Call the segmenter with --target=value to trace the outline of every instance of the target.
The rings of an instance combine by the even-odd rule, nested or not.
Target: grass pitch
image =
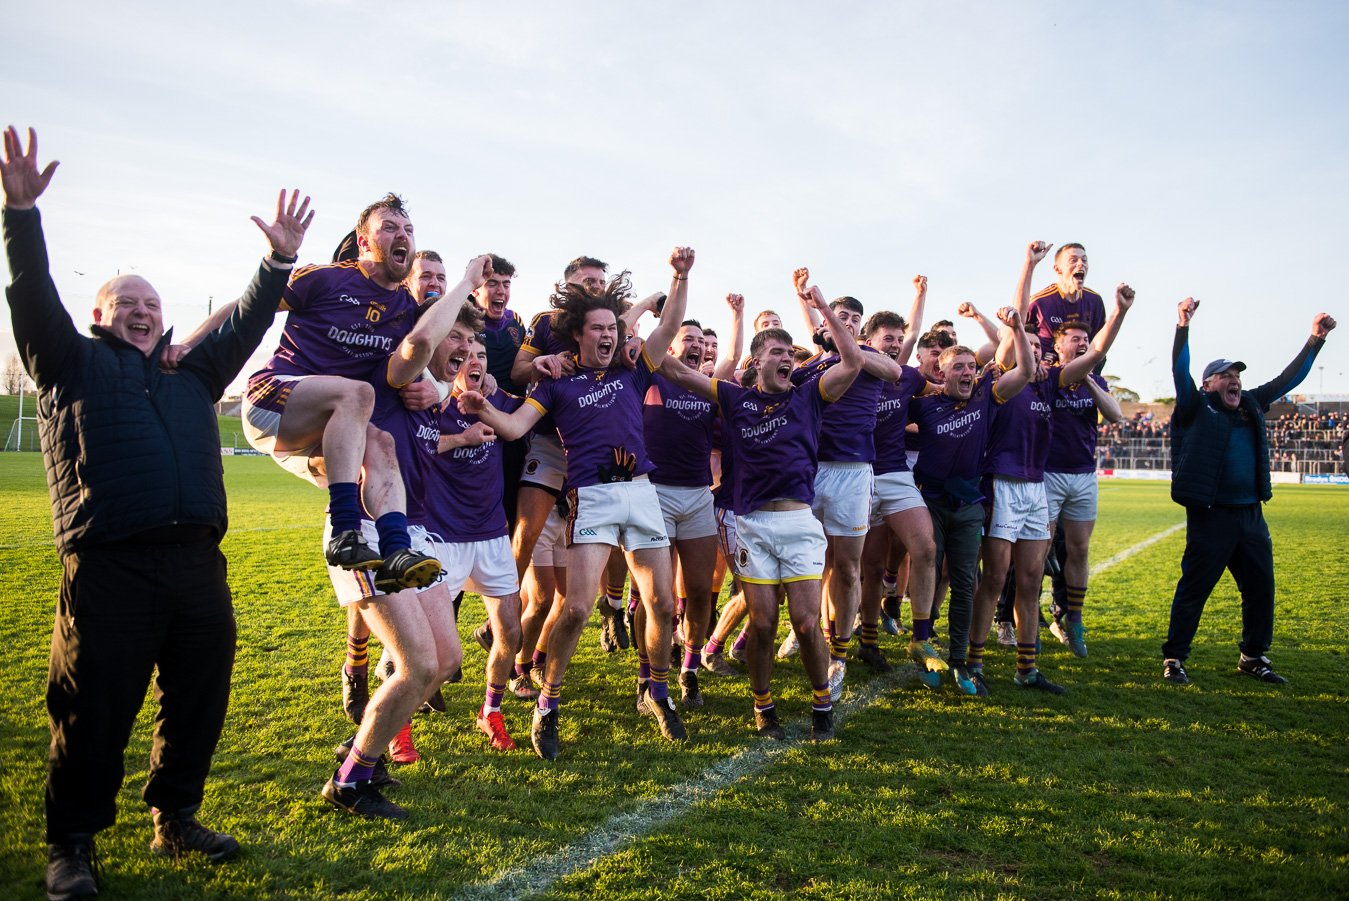
[[[1041,666],[1070,689],[1061,699],[1030,694],[1012,685],[1013,654],[990,640],[987,667],[994,696],[982,701],[917,686],[910,666],[877,678],[856,662],[850,668],[838,739],[824,746],[759,744],[750,734],[747,680],[703,678],[708,706],[685,717],[693,741],[673,748],[632,708],[635,653],[602,654],[594,627],[583,636],[563,694],[562,758],[548,765],[527,751],[497,755],[473,727],[485,657],[468,635],[483,613],[472,596],[464,604],[465,683],[447,687],[449,715],[417,718],[413,730],[424,760],[399,772],[411,819],[396,826],[352,819],[327,808],[316,793],[332,769],[331,746],[350,733],[337,704],[344,627],[321,566],[319,539],[323,496],[263,458],[226,458],[232,528],[225,542],[241,635],[231,708],[201,818],[241,840],[245,853],[222,866],[166,862],[149,854],[150,824],[138,794],[145,772],[153,705],[144,707],[130,745],[118,824],[98,837],[106,897],[430,898],[499,896],[691,898],[776,897],[1343,897],[1349,884],[1349,727],[1340,614],[1349,590],[1342,545],[1349,532],[1349,492],[1331,487],[1280,487],[1265,511],[1273,532],[1280,593],[1273,659],[1293,684],[1276,689],[1235,674],[1240,599],[1226,577],[1210,602],[1188,667],[1195,684],[1183,690],[1161,683],[1159,652],[1185,535],[1179,531],[1094,576],[1086,603],[1090,658],[1077,660],[1047,634]],[[0,537],[8,679],[0,733],[0,884],[12,898],[42,897],[42,781],[48,735],[42,698],[58,570],[39,455],[0,455]],[[1104,483],[1092,562],[1101,562],[1184,519],[1163,484]],[[808,719],[809,692],[798,661],[778,665],[773,689],[789,730]],[[527,747],[528,705],[508,700],[505,718],[522,747]],[[904,656],[898,639],[881,635],[892,661]]]

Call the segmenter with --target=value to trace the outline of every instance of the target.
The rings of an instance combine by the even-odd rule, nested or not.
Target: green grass
[[[884,685],[875,703],[850,711],[836,743],[796,747],[654,830],[549,886],[548,897],[736,898],[741,897],[1319,897],[1344,896],[1349,880],[1349,731],[1341,609],[1349,590],[1342,543],[1349,530],[1349,494],[1331,487],[1279,487],[1266,511],[1274,536],[1280,595],[1274,659],[1293,684],[1274,689],[1235,674],[1239,599],[1226,578],[1209,603],[1189,666],[1195,684],[1182,690],[1161,683],[1159,651],[1184,537],[1179,532],[1094,578],[1086,605],[1091,657],[1078,661],[1047,635],[1043,668],[1071,689],[1063,699],[1022,693],[1011,684],[1012,653],[990,642],[988,701],[920,689],[905,672],[879,684],[855,663],[847,682],[851,697]],[[152,725],[151,704],[143,709],[128,752],[119,823],[99,837],[107,896],[445,898],[572,844],[620,813],[644,810],[739,751],[758,746],[749,734],[745,680],[703,679],[709,706],[685,717],[693,740],[685,747],[668,746],[632,708],[635,656],[601,654],[593,626],[584,635],[563,696],[562,759],[547,765],[529,753],[492,754],[470,719],[481,698],[482,651],[467,638],[464,684],[447,687],[449,716],[418,717],[414,729],[424,761],[402,770],[397,799],[412,811],[409,821],[391,826],[343,817],[319,801],[316,791],[331,771],[331,745],[350,734],[337,706],[344,628],[318,559],[323,495],[261,458],[226,459],[233,527],[225,543],[241,633],[230,714],[208,786],[203,820],[240,838],[246,853],[224,866],[167,863],[148,854],[149,823],[140,800]],[[41,897],[42,780],[48,734],[42,698],[58,571],[39,456],[0,456],[0,558],[5,572],[3,636],[9,687],[0,726],[0,884],[15,898]],[[1104,559],[1183,519],[1161,483],[1105,483],[1092,559]],[[779,665],[773,688],[789,729],[807,718],[809,698],[799,661]],[[508,701],[506,722],[527,747],[527,706]],[[460,627],[465,638],[483,614],[470,597]],[[892,660],[902,653],[896,639],[881,636]]]
[[[247,446],[238,416],[217,416],[222,444],[227,447],[237,447],[242,448]],[[19,412],[19,396],[0,394],[0,442],[4,441],[9,434],[11,427]],[[23,450],[39,451],[36,423],[25,421],[24,426]],[[34,394],[25,394],[23,398],[23,412],[26,418],[34,416],[36,412],[36,399]]]

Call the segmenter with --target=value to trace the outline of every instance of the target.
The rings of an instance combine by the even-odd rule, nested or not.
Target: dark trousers
[[[142,796],[149,806],[172,811],[194,808],[202,801],[204,784],[226,715],[236,635],[224,558],[213,538],[182,544],[111,543],[66,556],[50,656],[47,704],[51,733],[46,794],[47,836],[52,843],[73,835],[91,834],[114,824],[115,800],[124,778],[123,755],[152,675],[158,708],[148,778]]]
[[[521,438],[517,440],[502,442],[502,457],[504,481],[503,494],[503,504],[511,533],[513,534],[517,518],[517,502],[520,479],[529,447],[528,438]]]
[[[950,581],[950,600],[948,613],[949,659],[951,663],[963,664],[967,658],[983,521],[983,508],[979,504],[965,505],[957,508],[939,500],[928,500],[928,508],[932,522],[936,553],[936,572],[939,580],[943,561],[947,562]]]
[[[1206,602],[1225,569],[1231,572],[1242,598],[1242,631],[1240,650],[1249,656],[1261,656],[1267,652],[1272,641],[1275,585],[1271,538],[1259,503],[1235,507],[1187,507],[1187,540],[1181,564],[1182,573],[1173,600],[1167,639],[1162,649],[1164,657],[1184,660],[1188,655]]]

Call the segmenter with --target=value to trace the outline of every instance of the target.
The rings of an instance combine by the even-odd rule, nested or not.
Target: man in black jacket
[[[1271,538],[1260,506],[1272,496],[1264,417],[1271,403],[1297,386],[1310,373],[1316,355],[1336,323],[1326,312],[1314,317],[1311,337],[1284,371],[1272,381],[1246,392],[1240,382],[1246,364],[1219,358],[1205,366],[1200,390],[1191,379],[1188,342],[1189,324],[1200,302],[1187,298],[1178,305],[1179,321],[1173,347],[1173,373],[1177,399],[1172,419],[1172,498],[1187,509],[1187,540],[1173,602],[1167,639],[1163,647],[1165,682],[1183,685],[1190,681],[1184,667],[1206,601],[1225,569],[1230,571],[1242,596],[1242,631],[1238,671],[1271,684],[1287,683],[1265,655],[1272,641],[1275,585]]]
[[[238,851],[236,840],[198,824],[195,815],[226,712],[235,646],[235,626],[220,541],[226,529],[226,502],[214,405],[268,330],[311,216],[297,192],[279,197],[276,220],[270,226],[253,216],[272,248],[239,303],[217,312],[183,345],[171,346],[155,289],[138,275],[113,278],[98,292],[91,337],[81,336],[52,284],[37,203],[58,164],[39,170],[34,132],[25,153],[17,130],[6,130],[0,172],[4,195],[3,228],[12,281],[7,291],[19,353],[39,390],[38,419],[63,573],[51,649],[47,701],[51,733],[46,794],[49,899],[94,895],[93,834],[113,824],[129,734],[154,670],[158,710],[149,776],[142,795],[154,814],[153,852],[174,857],[195,851],[217,861]]]

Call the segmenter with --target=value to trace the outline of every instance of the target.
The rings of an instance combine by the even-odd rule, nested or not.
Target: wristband
[[[286,264],[295,264],[298,260],[298,256],[287,256],[273,249],[269,254],[270,258],[279,263]]]

